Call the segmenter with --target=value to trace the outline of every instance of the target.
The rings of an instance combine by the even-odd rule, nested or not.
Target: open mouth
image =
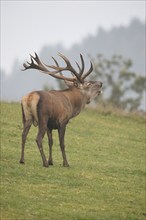
[[[95,89],[95,93],[98,95],[101,95],[103,93],[102,90],[102,83],[97,81],[98,82],[95,82],[92,88],[94,91]]]
[[[98,95],[101,95],[103,93],[102,88],[103,83],[101,83],[100,88],[98,92]]]

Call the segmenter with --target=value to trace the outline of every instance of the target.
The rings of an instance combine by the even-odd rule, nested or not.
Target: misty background
[[[45,63],[52,64],[52,55],[60,61],[60,59],[57,55],[59,51],[69,58],[73,63],[80,62],[79,55],[81,52],[85,58],[86,68],[88,68],[90,57],[95,58],[98,54],[102,54],[109,59],[114,55],[121,55],[126,59],[130,59],[132,62],[131,71],[134,71],[137,75],[145,77],[145,1],[58,1],[1,1],[1,82],[1,100],[6,101],[20,101],[22,96],[33,90],[39,90],[45,87],[58,89],[58,85],[57,80],[39,72],[34,70],[22,71],[24,62],[30,61],[29,54],[33,54],[37,52],[39,56]],[[145,107],[144,95],[140,105],[143,111]]]

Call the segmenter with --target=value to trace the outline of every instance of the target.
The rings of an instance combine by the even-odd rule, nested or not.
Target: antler
[[[65,61],[66,65],[66,67],[60,67],[56,59],[53,56],[52,58],[54,61],[56,65],[57,66],[51,65],[47,65],[41,62],[37,54],[35,52],[35,57],[31,55],[30,54],[31,60],[31,62],[28,62],[23,64],[24,68],[23,70],[31,69],[35,69],[39,70],[56,78],[64,80],[73,82],[77,80],[78,82],[83,83],[85,78],[93,71],[93,66],[90,60],[90,66],[89,70],[85,73],[83,74],[85,66],[84,61],[82,54],[80,54],[81,62],[81,68],[80,66],[76,61],[76,63],[79,69],[79,72],[76,71],[71,64],[67,57],[66,58],[63,54],[59,53],[59,56]],[[62,72],[60,71],[70,71],[74,77],[72,78],[67,77],[63,76]],[[55,71],[51,71],[47,68],[50,68],[54,70]],[[57,75],[57,73],[59,73],[62,75]]]
[[[72,78],[66,77],[62,75],[55,75],[60,71],[56,71],[58,70],[52,72],[47,69],[47,67],[46,69],[47,65],[43,64],[40,60],[37,54],[35,52],[35,57],[30,54],[31,59],[31,63],[29,62],[23,64],[24,68],[23,71],[29,69],[36,69],[41,71],[54,77],[60,79],[69,81],[73,82],[75,80]],[[58,62],[54,59],[53,57],[54,61]],[[35,60],[35,64],[34,62]]]

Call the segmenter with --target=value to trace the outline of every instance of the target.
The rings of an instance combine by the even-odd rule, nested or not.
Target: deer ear
[[[74,81],[73,83],[74,87],[78,88],[78,84],[77,81]]]
[[[68,88],[69,87],[70,88],[74,86],[74,83],[66,80],[64,80],[64,81]]]

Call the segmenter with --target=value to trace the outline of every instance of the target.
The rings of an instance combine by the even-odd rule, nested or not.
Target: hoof
[[[24,161],[20,160],[19,163],[21,164],[25,164]]]
[[[63,164],[63,167],[69,167],[69,166],[68,162],[67,164]]]
[[[53,161],[48,161],[48,163],[49,165],[53,165]]]
[[[47,164],[43,164],[43,168],[44,167],[48,168],[49,166],[48,162]]]

